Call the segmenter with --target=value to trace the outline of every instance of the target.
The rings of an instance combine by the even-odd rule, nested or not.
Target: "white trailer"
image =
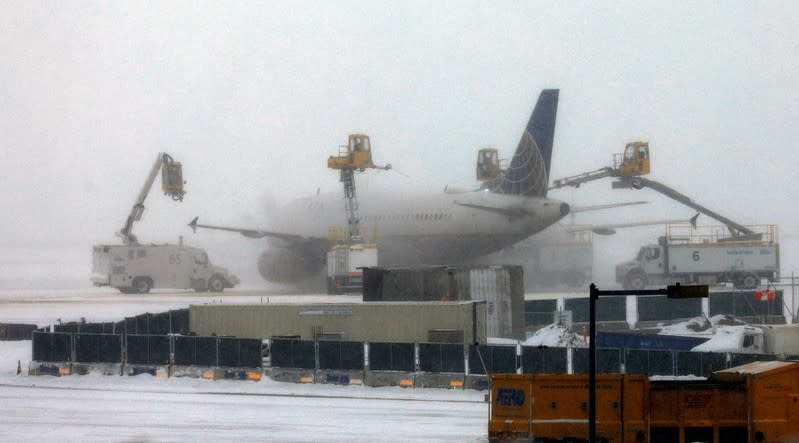
[[[147,245],[130,244],[126,245],[97,245],[93,247],[93,263],[91,281],[96,286],[111,286],[125,293],[148,293],[152,288],[192,289],[199,291],[221,292],[225,288],[233,288],[240,280],[225,269],[211,264],[206,253],[201,249],[177,244]]]
[[[717,240],[706,237],[697,241],[697,236],[664,236],[659,239],[659,244],[643,245],[635,259],[616,266],[616,281],[628,290],[638,290],[650,285],[672,284],[676,282],[702,284],[711,284],[731,282],[737,288],[752,289],[757,287],[763,278],[773,282],[779,280],[779,245],[776,241],[776,227],[772,225],[761,241],[732,241],[728,239]]]
[[[769,354],[784,357],[799,356],[799,325],[747,325],[745,326],[731,326],[715,331],[710,340],[692,349],[698,352],[726,352],[752,354]]]
[[[359,268],[376,266],[378,261],[377,247],[373,244],[358,243],[350,245],[337,245],[327,252],[327,284],[328,294],[361,293],[363,286],[363,271]]]

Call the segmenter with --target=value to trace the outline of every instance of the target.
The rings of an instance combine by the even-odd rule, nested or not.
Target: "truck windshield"
[[[198,254],[196,254],[194,258],[196,264],[203,264],[203,265],[208,263],[208,259],[206,254],[202,253]]]

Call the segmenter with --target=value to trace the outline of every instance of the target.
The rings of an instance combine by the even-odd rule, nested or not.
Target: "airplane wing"
[[[599,225],[562,225],[560,226],[569,232],[579,232],[590,231],[598,235],[612,235],[616,233],[616,229],[664,224],[677,223],[683,223],[687,222],[691,224],[691,226],[696,227],[696,221],[699,215],[699,212],[688,220],[680,220],[676,219],[666,220],[654,220],[650,221]]]
[[[264,230],[232,227],[215,225],[202,224],[198,223],[198,217],[196,217],[188,224],[195,233],[197,228],[201,228],[237,232],[248,238],[259,238],[268,237],[277,238],[290,241],[299,241],[308,240],[308,238],[297,235]]]
[[[631,202],[626,202],[616,203],[597,205],[578,207],[579,206],[571,206],[570,213],[586,212],[591,211],[600,210],[619,207],[636,205],[647,204],[647,201],[633,201]]]

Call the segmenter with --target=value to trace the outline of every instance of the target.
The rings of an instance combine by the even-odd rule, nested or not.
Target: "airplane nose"
[[[561,203],[560,208],[560,212],[562,216],[566,216],[570,211],[570,207],[567,203],[563,202],[565,203]]]

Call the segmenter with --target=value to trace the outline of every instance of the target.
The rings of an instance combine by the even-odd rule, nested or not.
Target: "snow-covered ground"
[[[486,441],[488,408],[483,392],[464,390],[373,388],[361,386],[307,385],[276,382],[267,379],[257,382],[179,378],[161,379],[146,375],[132,377],[76,376],[61,377],[16,375],[17,361],[21,362],[24,375],[31,358],[31,341],[0,342],[0,441],[117,441],[121,442],[170,441]],[[187,292],[129,296],[106,290],[79,291],[21,291],[0,293],[0,322],[22,322],[43,325],[62,320],[110,321],[145,312],[159,312],[188,306],[193,303],[352,302],[353,297],[299,296],[282,296],[249,291],[234,291],[220,296]]]

